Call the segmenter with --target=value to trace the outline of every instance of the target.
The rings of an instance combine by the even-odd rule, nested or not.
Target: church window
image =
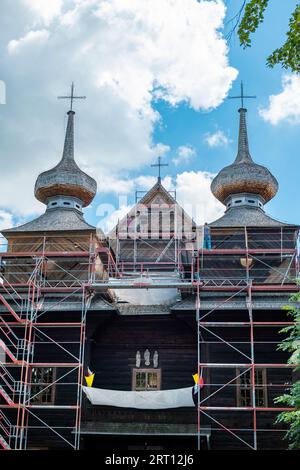
[[[170,231],[171,233],[174,232],[175,228],[175,215],[173,211],[171,211],[170,214]]]
[[[250,370],[242,374],[241,370],[237,369],[237,375],[241,375],[237,379],[237,406],[246,407],[252,407],[252,393],[251,374]],[[255,398],[257,407],[267,407],[267,376],[266,369],[261,368],[255,370]]]
[[[163,216],[162,211],[159,211],[159,238],[162,238],[163,224]]]
[[[147,391],[160,390],[161,382],[161,369],[133,369],[133,374],[132,389],[135,391]]]
[[[151,208],[149,208],[147,209],[148,215],[148,233],[151,234],[151,214],[152,216],[151,212]]]
[[[55,385],[49,385],[56,381],[56,369],[52,367],[42,368],[37,367],[32,368],[31,391],[32,403],[39,404],[54,404],[55,398]]]

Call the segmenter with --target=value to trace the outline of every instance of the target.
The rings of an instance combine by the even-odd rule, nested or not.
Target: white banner
[[[83,386],[83,389],[90,402],[94,405],[110,406],[126,408],[149,409],[163,409],[185,407],[195,407],[192,397],[192,387],[171,390],[149,391],[142,391],[138,392],[134,391],[120,391],[94,388]]]

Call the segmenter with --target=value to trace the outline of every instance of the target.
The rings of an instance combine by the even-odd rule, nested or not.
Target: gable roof
[[[178,204],[176,200],[163,186],[160,181],[157,181],[155,185],[143,196],[137,204],[142,204],[146,205],[151,203],[156,196],[160,194],[162,198],[163,198],[165,203],[170,204]]]
[[[160,205],[166,204],[171,206],[174,205],[178,207],[182,212],[185,218],[189,220],[191,227],[196,227],[197,225],[195,222],[178,203],[174,197],[165,189],[159,180],[158,180],[152,188],[143,196],[115,226],[109,233],[108,236],[110,237],[116,234],[118,227],[122,227],[126,222],[128,217],[134,217],[136,213],[139,206],[150,206],[151,204]]]

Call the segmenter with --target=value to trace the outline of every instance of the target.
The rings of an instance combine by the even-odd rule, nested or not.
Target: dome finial
[[[211,184],[211,190],[215,197],[229,208],[233,208],[237,204],[245,203],[250,205],[257,204],[258,207],[262,208],[264,204],[274,197],[278,189],[278,183],[276,179],[266,167],[257,164],[252,160],[249,150],[246,121],[246,114],[247,110],[244,106],[244,98],[255,98],[255,96],[244,96],[243,85],[241,81],[241,92],[240,96],[228,97],[241,99],[242,106],[239,110],[240,118],[239,126],[238,151],[235,161],[230,165],[223,168],[213,180]],[[255,198],[252,197],[248,200],[247,194],[255,195]],[[240,196],[234,200],[230,200],[236,195]]]
[[[74,99],[85,99],[85,96],[74,96],[74,83],[71,84],[71,96],[60,96],[59,99],[71,99],[71,108],[68,112],[68,120],[64,144],[63,155],[59,163],[53,168],[40,174],[37,179],[35,186],[35,195],[38,200],[46,204],[49,208],[60,207],[69,208],[74,207],[79,210],[84,207],[90,204],[96,194],[97,184],[95,180],[81,170],[76,163],[74,157],[74,118],[73,103]]]
[[[240,88],[241,88],[241,92],[239,96],[229,96],[228,99],[241,99],[241,108],[239,109],[245,109],[244,106],[244,99],[256,99],[256,96],[250,95],[244,95],[244,92],[243,81],[241,81]]]
[[[161,156],[159,156],[158,159],[158,163],[150,165],[152,166],[150,167],[158,167],[158,182],[161,183],[161,167],[166,167],[170,165],[163,163],[161,163]]]
[[[75,86],[73,81],[71,84],[71,92],[70,96],[58,96],[58,99],[70,99],[70,111],[73,112],[73,101],[76,99],[86,99],[86,96],[75,96],[74,93]]]
[[[74,160],[74,118],[75,112],[70,110],[67,114],[68,114],[68,119],[66,132],[65,137],[63,152],[62,160],[64,161],[69,160]]]
[[[74,117],[75,113],[73,110],[73,103],[75,99],[86,99],[86,96],[75,96],[74,93],[75,87],[73,81],[71,84],[71,92],[70,96],[58,96],[58,99],[70,99],[70,109],[67,114],[68,114],[68,120],[66,133],[62,160],[74,160]]]
[[[229,96],[228,99],[241,99],[241,106],[238,111],[240,114],[239,132],[238,143],[238,153],[235,162],[236,163],[252,161],[252,159],[249,150],[246,119],[246,114],[247,110],[244,106],[244,99],[255,99],[257,96],[249,95],[244,95],[244,90],[243,83],[241,80],[240,88],[241,86],[241,91],[239,96]]]
[[[252,161],[251,155],[250,155],[248,139],[246,119],[246,115],[247,109],[245,108],[240,108],[238,111],[240,114],[239,128],[238,143],[238,152],[235,161],[235,163],[247,162]]]

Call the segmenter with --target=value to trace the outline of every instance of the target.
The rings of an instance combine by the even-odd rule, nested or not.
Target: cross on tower
[[[244,95],[243,83],[241,80],[241,92],[240,96],[230,96],[227,98],[232,99],[241,99],[241,108],[244,108],[244,99],[254,98],[255,100],[256,96],[248,96]]]
[[[58,99],[69,99],[71,100],[71,104],[70,111],[73,111],[73,101],[76,99],[86,99],[86,96],[75,96],[74,93],[74,84],[72,81],[71,88],[71,95],[69,96],[58,96]]]
[[[162,163],[161,162],[161,158],[159,155],[158,159],[158,163],[150,165],[152,166],[150,167],[158,167],[158,180],[160,183],[161,179],[161,167],[166,167],[170,165]]]

